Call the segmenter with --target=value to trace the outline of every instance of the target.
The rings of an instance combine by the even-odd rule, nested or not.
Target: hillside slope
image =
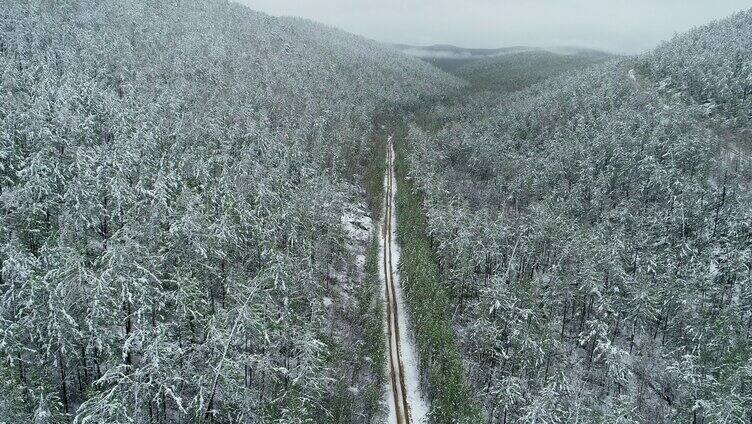
[[[752,409],[752,280],[752,203],[749,123],[752,100],[752,14],[752,10],[684,34],[641,57],[615,60],[578,73],[555,78],[514,94],[481,93],[450,106],[435,107],[432,120],[441,128],[436,132],[413,126],[409,142],[411,177],[423,194],[431,237],[456,309],[456,331],[474,393],[492,422],[543,422],[698,423],[749,422]]]
[[[375,110],[409,103],[456,86],[458,81],[415,59],[399,55],[372,42],[303,20],[273,18],[225,1],[12,0],[3,4],[0,38],[0,332],[1,421],[6,422],[307,422],[346,421],[363,422],[377,412],[359,390],[371,387],[378,401],[380,363],[368,367],[358,336],[366,305],[355,305],[350,292],[360,273],[342,221],[356,201]]]

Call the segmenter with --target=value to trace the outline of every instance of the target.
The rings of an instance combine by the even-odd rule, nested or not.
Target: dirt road
[[[383,269],[385,280],[387,330],[389,341],[389,367],[394,410],[397,424],[408,424],[412,422],[410,412],[402,355],[399,320],[399,304],[397,300],[395,281],[395,269],[393,249],[393,209],[395,184],[394,171],[394,152],[391,136],[387,152],[387,166],[385,179],[384,202],[384,216],[381,234],[383,250]]]

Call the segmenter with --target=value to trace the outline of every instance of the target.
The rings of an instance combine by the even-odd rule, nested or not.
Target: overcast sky
[[[492,48],[517,45],[540,46],[568,46],[589,47],[624,53],[635,53],[649,49],[676,33],[752,6],[749,0],[311,0],[236,0],[255,9],[275,15],[302,16],[383,42],[425,45],[436,44],[451,44],[466,47]]]

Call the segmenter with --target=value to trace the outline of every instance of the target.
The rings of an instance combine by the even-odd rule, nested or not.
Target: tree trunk
[[[63,404],[63,409],[65,414],[69,413],[68,397],[67,388],[66,378],[65,365],[64,360],[62,354],[62,348],[58,350],[58,359],[60,375],[61,383],[61,400]]]

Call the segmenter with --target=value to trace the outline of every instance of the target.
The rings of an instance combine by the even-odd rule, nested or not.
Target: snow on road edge
[[[397,242],[396,231],[397,226],[396,205],[396,196],[397,184],[395,172],[384,176],[384,189],[386,193],[387,178],[392,178],[393,189],[391,203],[392,201],[391,228],[391,261],[395,271],[393,277],[397,302],[397,309],[400,343],[400,350],[403,362],[405,382],[412,421],[417,424],[427,422],[427,417],[429,410],[429,405],[420,389],[420,377],[417,356],[413,338],[408,329],[411,328],[408,315],[402,295],[399,272],[400,248]],[[392,389],[390,382],[387,378],[387,386],[386,393],[389,406],[388,423],[396,423],[396,414]],[[382,297],[386,309],[386,278],[383,267],[379,267],[379,273]],[[385,251],[384,239],[379,236],[379,262],[383,263]],[[388,341],[388,324],[385,323],[384,332],[386,341]],[[379,235],[381,232],[384,224],[383,220],[379,224]],[[388,362],[384,365],[388,368]]]

